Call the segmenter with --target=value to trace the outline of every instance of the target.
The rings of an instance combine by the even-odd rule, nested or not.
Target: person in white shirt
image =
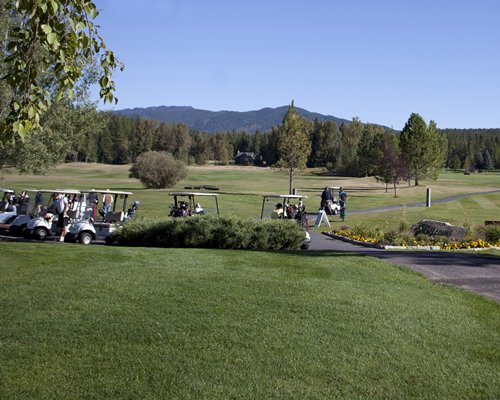
[[[58,219],[57,226],[61,229],[61,233],[59,241],[63,242],[66,234],[68,230],[69,218],[67,214],[68,209],[69,205],[69,202],[67,197],[59,193],[53,193],[53,202],[56,208],[58,215]]]

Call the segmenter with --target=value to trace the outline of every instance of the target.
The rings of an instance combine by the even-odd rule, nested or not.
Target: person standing
[[[112,194],[108,193],[105,193],[103,197],[103,207],[104,219],[106,219],[107,214],[111,211],[111,207],[113,202],[113,198]]]
[[[328,214],[330,210],[328,209],[331,203],[332,201],[333,203],[333,197],[331,191],[328,187],[325,187],[321,195],[321,202],[320,209],[325,209],[325,210]]]
[[[340,217],[342,221],[345,221],[346,213],[346,212],[347,192],[345,191],[343,187],[340,187],[339,192],[339,197],[340,213]]]
[[[68,209],[69,205],[69,202],[67,197],[59,193],[53,193],[53,202],[56,208],[58,214],[58,218],[57,225],[61,230],[61,234],[59,240],[60,242],[64,242],[64,238],[68,230],[69,218],[67,214]]]

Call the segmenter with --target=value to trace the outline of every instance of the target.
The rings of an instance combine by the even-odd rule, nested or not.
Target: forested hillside
[[[181,107],[175,106],[160,106],[158,107],[139,108],[118,110],[116,113],[132,117],[140,117],[148,119],[154,119],[160,122],[175,123],[184,123],[192,130],[196,130],[211,133],[223,131],[236,132],[244,131],[252,133],[258,130],[262,132],[268,131],[281,122],[286,112],[288,107],[284,106],[276,108],[265,108],[258,110],[245,112],[229,111],[211,111],[198,109],[188,106]],[[350,122],[344,119],[312,112],[301,108],[296,108],[297,112],[304,117],[310,120],[334,121],[339,125]]]

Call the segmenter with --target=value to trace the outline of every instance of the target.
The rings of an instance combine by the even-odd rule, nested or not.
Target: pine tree
[[[278,130],[278,149],[279,159],[277,165],[280,168],[288,172],[290,181],[289,188],[289,193],[292,194],[294,186],[294,175],[296,170],[305,168],[308,157],[311,151],[311,146],[307,124],[303,117],[300,116],[295,109],[293,99],[288,109]]]
[[[400,136],[400,147],[404,158],[405,158],[410,172],[415,181],[415,186],[419,186],[419,180],[428,177],[436,179],[439,169],[443,166],[445,157],[444,156],[446,148],[445,146],[446,142],[438,134],[435,122],[431,121],[428,127],[423,118],[418,113],[412,113],[405,125]]]

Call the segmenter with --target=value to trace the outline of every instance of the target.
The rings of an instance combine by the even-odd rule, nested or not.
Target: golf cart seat
[[[76,210],[71,210],[67,212],[67,216],[71,219],[74,219],[76,216]]]
[[[108,212],[106,216],[105,222],[111,223],[116,222],[123,222],[124,216],[124,212],[122,211],[120,211],[115,213],[111,212]]]

